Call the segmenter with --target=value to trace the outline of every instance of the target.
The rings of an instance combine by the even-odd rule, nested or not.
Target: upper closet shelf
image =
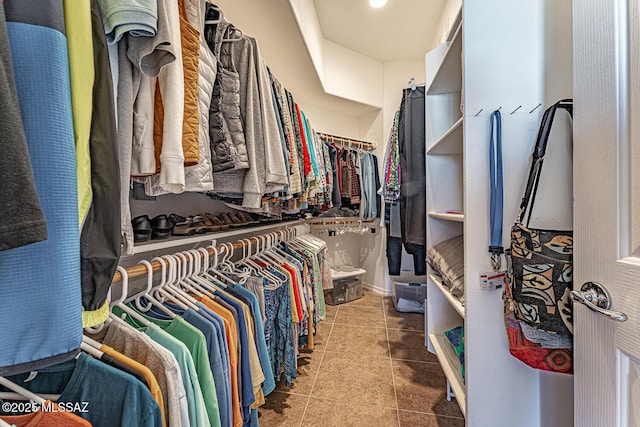
[[[427,151],[427,155],[436,155],[459,154],[463,153],[463,118],[461,117],[452,125],[450,129],[445,132]]]
[[[441,278],[433,274],[429,274],[429,277],[437,287],[442,293],[449,303],[464,320],[465,316],[465,308],[460,301],[460,300],[453,296],[449,290],[449,289],[444,286]]]
[[[461,58],[462,50],[462,22],[460,22],[446,52],[444,57],[427,91],[427,95],[461,92],[462,84],[462,62]]]
[[[429,334],[428,337],[433,346],[441,366],[449,383],[462,412],[466,417],[466,387],[461,375],[461,364],[452,346],[444,334]]]
[[[166,240],[158,240],[140,244],[134,247],[134,254],[138,254],[164,250],[166,249],[189,245],[194,245],[205,242],[215,245],[218,239],[223,239],[250,234],[259,234],[265,231],[303,224],[303,220],[297,220],[285,222],[275,222],[271,224],[255,227],[245,227],[227,230],[219,232],[209,233],[186,237],[178,236],[173,236]]]

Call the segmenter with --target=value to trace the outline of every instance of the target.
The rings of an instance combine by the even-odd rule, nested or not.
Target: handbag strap
[[[525,191],[524,195],[521,202],[517,222],[522,223],[528,210],[527,223],[527,227],[529,225],[537,193],[538,185],[548,141],[557,108],[564,108],[572,117],[573,109],[573,99],[564,99],[555,103],[544,112],[540,127],[537,135],[536,142],[532,156],[532,160]]]
[[[490,240],[489,253],[491,253],[491,261],[494,271],[499,271],[501,264],[501,255],[504,251],[502,243],[503,211],[503,182],[502,149],[501,114],[499,110],[495,110],[490,117],[491,125],[490,148],[490,177],[491,181],[490,196]]]

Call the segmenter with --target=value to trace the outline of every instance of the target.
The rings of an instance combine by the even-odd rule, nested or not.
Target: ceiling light
[[[387,2],[387,0],[369,0],[369,3],[371,7],[375,8],[379,8],[384,6]]]

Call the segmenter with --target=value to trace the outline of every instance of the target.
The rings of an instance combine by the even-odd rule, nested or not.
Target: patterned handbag
[[[557,372],[572,373],[572,309],[569,294],[572,289],[572,263],[573,247],[572,232],[536,229],[529,226],[547,144],[556,111],[559,107],[572,114],[572,100],[566,99],[558,102],[545,111],[538,134],[524,196],[521,203],[518,217],[511,231],[511,245],[507,254],[509,278],[507,288],[504,295],[505,305],[505,324],[508,334],[511,353],[516,357],[534,368]],[[526,225],[522,222],[527,215]]]

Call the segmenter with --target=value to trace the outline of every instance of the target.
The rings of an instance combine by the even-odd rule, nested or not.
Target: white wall
[[[571,0],[544,0],[545,15],[544,46],[545,63],[544,102],[545,107],[561,99],[572,97],[573,80],[572,5]],[[560,374],[540,372],[540,415],[541,425],[573,426],[574,421],[573,413],[574,399],[574,389],[573,376]],[[556,170],[568,172],[568,179],[571,184],[571,168],[562,167],[572,163],[572,152],[571,139],[558,139],[566,144],[548,145],[548,158],[545,162],[543,177],[549,182],[567,182],[567,178],[560,180],[556,174],[547,173]],[[566,186],[559,186],[563,191],[566,204],[552,202],[556,207],[560,204],[568,214],[563,217],[556,209],[554,217],[557,221],[551,228],[556,229],[572,229],[572,188],[567,189]],[[544,194],[545,187],[541,187],[538,194]],[[556,198],[564,197],[556,192]],[[547,209],[546,213],[555,212]],[[555,161],[558,167],[553,167]]]
[[[544,0],[545,14],[544,42],[545,64],[545,107],[560,99],[572,97],[573,80],[572,5],[572,0]]]
[[[290,4],[308,50],[309,54],[319,76],[324,76],[324,60],[323,47],[324,39],[315,9],[312,0],[290,0]]]
[[[408,87],[408,82],[412,77],[416,79],[416,84],[424,83],[425,79],[425,70],[423,57],[413,59],[388,62],[384,63],[384,88],[383,86],[384,100],[383,108],[384,116],[383,121],[384,123],[383,130],[385,146],[386,145],[392,124],[393,116],[400,106],[402,98],[402,90]]]
[[[311,102],[303,102],[302,107],[313,128],[319,131],[342,136],[346,136],[356,138],[360,138],[360,117],[338,112],[315,105]]]
[[[345,47],[325,39],[321,30],[312,0],[288,0],[297,22],[300,34],[306,45],[320,81],[325,93],[375,107],[382,107],[382,98],[379,89],[382,84],[382,72],[383,64]]]
[[[435,34],[432,44],[430,49],[437,46],[446,40],[446,35],[450,30],[453,24],[455,18],[462,5],[462,0],[447,0],[444,6]]]
[[[383,64],[352,50],[325,39],[323,43],[324,65],[324,74],[321,79],[326,92],[333,95],[349,99],[373,106],[382,107],[383,97],[380,89],[383,79]]]

